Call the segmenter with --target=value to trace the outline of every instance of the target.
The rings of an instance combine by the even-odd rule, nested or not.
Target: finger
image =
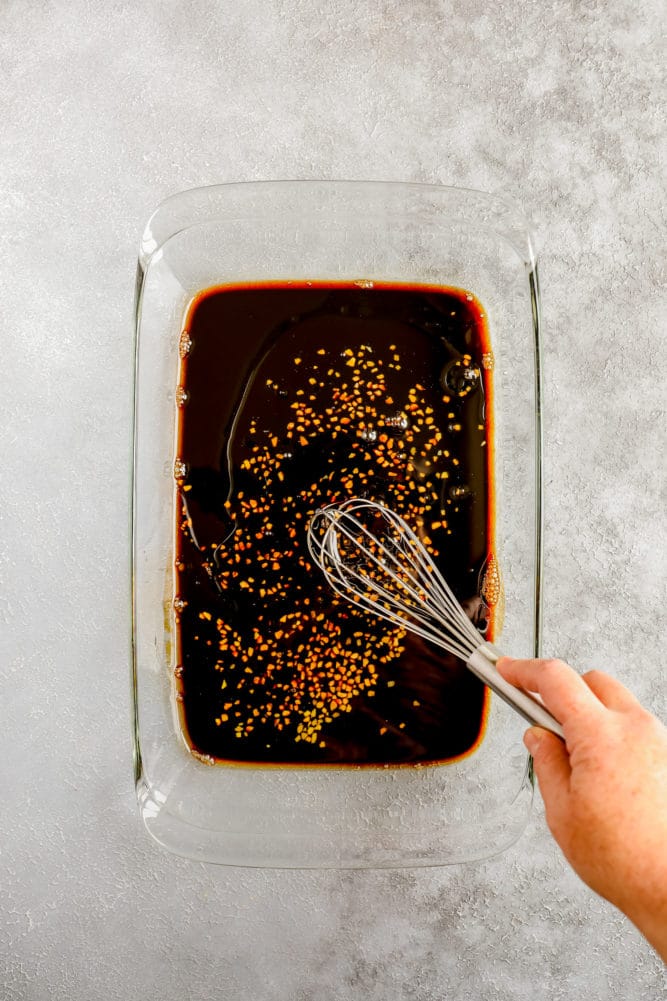
[[[639,708],[641,703],[621,682],[601,671],[593,670],[582,675],[582,679],[596,696],[607,708],[618,711],[624,711]]]
[[[533,757],[534,769],[544,802],[547,819],[551,828],[557,827],[567,810],[571,772],[569,757],[564,743],[552,733],[540,727],[531,727],[524,736],[524,743]]]
[[[601,702],[577,672],[562,661],[537,659],[521,660],[501,658],[497,665],[499,672],[511,683],[525,690],[539,694],[550,712],[563,724],[575,717],[599,713],[603,708]]]

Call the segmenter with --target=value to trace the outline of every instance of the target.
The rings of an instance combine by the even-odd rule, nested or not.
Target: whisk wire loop
[[[337,593],[369,611],[412,631],[465,660],[484,639],[464,613],[433,561],[412,529],[394,512],[374,502],[354,498],[340,505],[330,505],[319,510],[311,523],[308,535],[308,544],[311,557],[326,573],[330,584]],[[373,531],[361,519],[370,516],[380,523],[380,532]]]
[[[488,643],[471,621],[417,535],[399,515],[378,503],[360,498],[352,498],[339,504],[332,504],[317,510],[308,528],[308,548],[312,559],[324,572],[333,590],[359,608],[391,622],[403,629],[413,633],[464,661],[470,669],[531,723],[543,726],[562,737],[562,728],[537,697],[509,684],[494,667],[501,653]]]

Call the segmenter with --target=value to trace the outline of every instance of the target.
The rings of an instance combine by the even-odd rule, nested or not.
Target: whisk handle
[[[562,727],[546,708],[538,696],[512,685],[501,676],[494,665],[503,654],[490,643],[484,643],[473,652],[467,662],[469,669],[532,725],[536,725],[544,728],[564,739]]]

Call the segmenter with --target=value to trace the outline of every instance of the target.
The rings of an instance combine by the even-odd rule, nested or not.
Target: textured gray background
[[[611,668],[664,718],[663,666],[655,658],[656,643],[664,645],[665,569],[665,357],[660,305],[664,203],[658,169],[661,134],[659,56],[660,0],[560,0],[516,3],[491,0],[211,0],[128,2],[3,0],[0,11],[0,231],[2,346],[0,625],[3,727],[0,736],[0,994],[3,1001],[172,999],[502,1001],[513,999],[655,1001],[666,987],[662,967],[632,927],[573,877],[547,834],[540,802],[520,843],[495,861],[448,870],[366,873],[289,873],[216,869],[161,854],[138,829],[130,774],[127,546],[131,317],[135,251],[141,227],[157,202],[175,190],[216,181],[290,177],[351,177],[432,181],[512,193],[533,214],[542,229],[547,427],[546,646],[583,667]]]

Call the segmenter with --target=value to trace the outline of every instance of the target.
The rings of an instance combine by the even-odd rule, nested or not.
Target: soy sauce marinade
[[[490,636],[499,587],[493,550],[490,405],[492,360],[482,308],[471,295],[459,290],[359,282],[342,285],[320,283],[221,287],[205,291],[192,303],[180,342],[181,367],[176,395],[178,418],[175,608],[178,660],[175,685],[182,731],[192,752],[205,761],[308,764],[405,764],[448,760],[472,751],[481,737],[486,704],[485,688],[461,663],[386,622],[359,611],[333,593],[321,572],[309,562],[306,539],[309,520],[316,507],[353,496],[370,497],[395,509],[417,530],[473,619]]]

